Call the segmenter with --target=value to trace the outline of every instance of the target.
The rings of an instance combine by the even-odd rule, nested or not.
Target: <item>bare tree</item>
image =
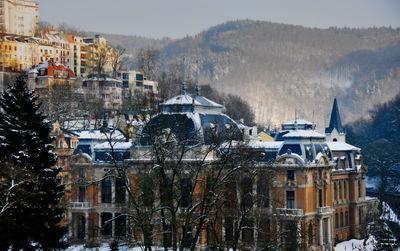
[[[124,55],[126,51],[125,48],[123,48],[119,46],[118,46],[114,48],[113,49],[110,57],[112,69],[112,77],[115,78],[117,77],[117,73],[123,66],[126,62],[126,57],[125,59]]]
[[[143,48],[139,50],[136,56],[136,66],[139,71],[143,72],[147,79],[152,80],[156,79],[157,74],[159,67],[159,51],[156,49],[149,47],[147,48]]]
[[[41,110],[47,114],[49,119],[54,122],[59,121],[60,125],[64,126],[64,122],[73,118],[79,117],[83,114],[80,109],[78,109],[80,101],[76,95],[74,91],[74,87],[66,82],[62,83],[57,81],[52,84],[52,85],[45,89],[41,90],[39,97],[39,101],[42,103]]]

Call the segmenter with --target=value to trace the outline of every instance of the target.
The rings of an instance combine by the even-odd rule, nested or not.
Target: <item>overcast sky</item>
[[[275,1],[265,0],[136,0],[36,0],[39,4],[39,19],[56,25],[63,22],[77,27],[87,31],[143,36],[155,38],[169,37],[174,38],[181,38],[187,35],[194,35],[212,26],[231,20],[244,19],[261,20],[315,27],[326,28],[331,26],[350,27],[392,26],[394,28],[400,27],[400,0],[279,0]]]

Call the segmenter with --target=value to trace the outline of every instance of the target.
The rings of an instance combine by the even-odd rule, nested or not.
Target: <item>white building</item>
[[[119,71],[117,74],[117,78],[121,80],[122,80],[123,86],[128,91],[127,93],[133,96],[135,95],[146,94],[144,95],[153,94],[157,94],[158,92],[158,83],[154,81],[147,80],[143,73],[135,71],[130,70],[128,71]]]
[[[0,32],[11,34],[21,35],[28,36],[34,36],[38,31],[39,3],[34,1],[26,0],[0,0]]]

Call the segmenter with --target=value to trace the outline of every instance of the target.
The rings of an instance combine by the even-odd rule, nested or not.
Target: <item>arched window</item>
[[[309,244],[313,244],[313,227],[312,222],[309,223],[308,234],[308,242]]]
[[[348,211],[346,211],[345,214],[345,225],[348,226],[349,225],[348,218]]]
[[[105,177],[101,182],[101,197],[102,203],[111,203],[112,201],[111,186],[112,188],[111,178],[109,177]]]

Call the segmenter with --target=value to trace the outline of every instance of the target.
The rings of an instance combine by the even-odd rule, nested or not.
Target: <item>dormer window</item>
[[[293,170],[287,170],[287,181],[294,181],[295,179],[295,171]]]

